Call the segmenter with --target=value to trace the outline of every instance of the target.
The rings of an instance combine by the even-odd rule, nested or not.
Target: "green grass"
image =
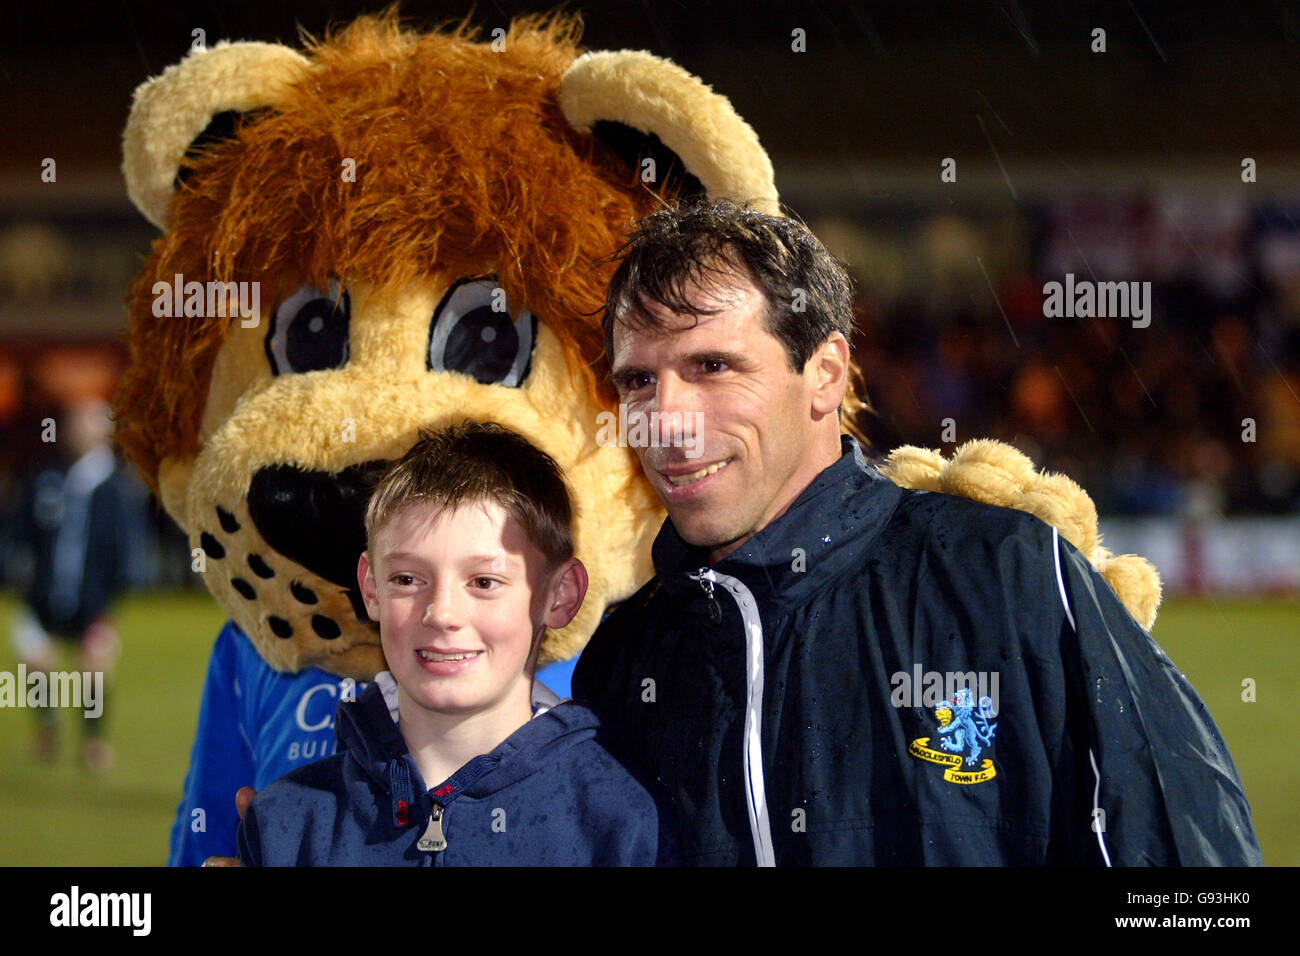
[[[61,714],[65,747],[57,765],[41,765],[31,758],[33,717],[23,709],[0,709],[0,865],[157,865],[165,861],[168,836],[186,769],[207,657],[224,615],[206,593],[137,595],[122,603],[118,617],[124,648],[106,714],[108,736],[117,749],[117,765],[100,779],[81,771],[77,722],[68,711]],[[1204,698],[1229,745],[1245,786],[1266,860],[1271,865],[1300,865],[1300,766],[1289,731],[1292,706],[1300,691],[1300,605],[1296,600],[1240,601],[1183,599],[1163,607],[1154,634]],[[0,594],[0,635],[6,635],[16,601]],[[17,665],[8,639],[0,643],[0,670],[14,672]],[[1256,702],[1242,701],[1242,680],[1255,680]]]
[[[1300,763],[1296,759],[1295,737],[1291,732],[1291,717],[1300,694],[1300,600],[1252,601],[1203,598],[1171,601],[1161,609],[1152,634],[1197,689],[1219,727],[1243,781],[1266,864],[1300,866]],[[1254,680],[1255,702],[1243,701],[1243,680]]]
[[[208,654],[225,616],[208,593],[136,595],[122,603],[117,618],[124,648],[105,707],[106,735],[118,753],[115,767],[100,778],[84,772],[80,763],[80,711],[60,712],[62,747],[57,764],[42,764],[32,759],[34,718],[27,710],[0,708],[0,865],[162,865],[166,860],[169,829],[179,801],[194,732]],[[0,649],[0,670],[16,672],[16,660],[7,634],[17,602],[8,596],[0,601],[0,632],[6,636]],[[61,668],[76,669],[75,655],[65,655]]]

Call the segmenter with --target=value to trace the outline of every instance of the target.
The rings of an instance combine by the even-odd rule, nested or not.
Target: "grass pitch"
[[[37,764],[32,755],[33,716],[24,709],[0,709],[0,865],[159,865],[165,862],[169,831],[181,793],[208,655],[225,616],[206,592],[135,595],[122,603],[117,617],[124,649],[106,706],[107,736],[117,750],[117,766],[100,778],[85,773],[80,764],[80,715],[60,712],[63,748],[56,764]],[[1172,600],[1161,609],[1154,635],[1202,695],[1229,745],[1251,803],[1266,863],[1300,866],[1300,770],[1287,728],[1300,688],[1300,600],[1248,601],[1204,598]],[[7,634],[17,601],[0,595],[0,634]],[[8,639],[0,643],[0,670],[16,673],[16,661]],[[1254,701],[1245,700],[1244,681],[1253,681]],[[77,665],[70,656],[59,666],[70,670]]]

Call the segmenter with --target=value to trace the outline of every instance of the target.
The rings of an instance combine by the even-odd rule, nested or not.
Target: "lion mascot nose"
[[[368,461],[334,472],[305,470],[283,465],[262,467],[253,474],[247,497],[248,510],[258,531],[273,549],[347,591],[359,622],[369,621],[357,587],[357,557],[366,547],[364,519],[367,500],[387,461]],[[252,569],[265,578],[271,570]]]

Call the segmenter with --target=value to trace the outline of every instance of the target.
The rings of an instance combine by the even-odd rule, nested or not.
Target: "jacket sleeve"
[[[1202,700],[1170,658],[1128,613],[1108,585],[1080,553],[1065,541],[1057,542],[1057,579],[1068,623],[1075,636],[1081,687],[1076,690],[1090,720],[1088,767],[1083,768],[1084,777],[1093,783],[1096,850],[1108,865],[1263,865],[1245,794],[1224,740]]]
[[[170,866],[200,866],[208,856],[235,856],[238,816],[234,796],[240,787],[254,784],[255,766],[252,751],[239,729],[239,702],[236,690],[236,639],[228,624],[218,637],[211,656],[203,693],[198,725],[183,793],[171,835]]]

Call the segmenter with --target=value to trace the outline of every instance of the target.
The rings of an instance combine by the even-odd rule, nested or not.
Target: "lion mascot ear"
[[[123,171],[131,201],[148,220],[164,231],[175,186],[185,175],[183,164],[188,152],[212,139],[228,136],[237,115],[274,107],[311,66],[307,58],[283,45],[258,42],[223,43],[197,51],[137,88],[123,138]]]
[[[641,51],[604,51],[584,54],[573,63],[560,82],[559,103],[566,119],[578,131],[592,134],[640,172],[661,173],[665,166],[679,196],[705,195],[710,199],[730,199],[774,214],[779,212],[772,165],[753,130],[736,112],[730,102],[682,68],[666,60]]]
[[[204,147],[232,137],[239,117],[275,107],[312,66],[304,56],[283,45],[258,42],[224,42],[196,51],[137,88],[123,135],[123,172],[131,202],[151,222],[166,234],[175,190],[188,176],[187,158]],[[165,509],[185,529],[184,500],[194,454],[196,423],[182,426],[180,414],[165,418],[119,422],[119,435],[146,482],[157,491]],[[196,421],[204,396],[159,396],[167,406],[194,409]],[[185,351],[193,366],[207,365],[211,356],[198,355],[193,345],[176,340],[172,350]],[[205,346],[214,351],[218,343],[214,339]]]

